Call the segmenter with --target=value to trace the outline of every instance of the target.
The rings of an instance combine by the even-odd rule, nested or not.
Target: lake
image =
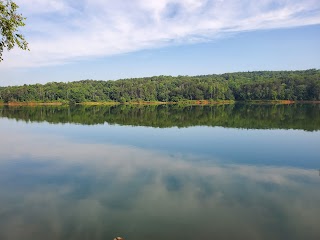
[[[203,239],[291,239],[320,239],[319,221],[320,217],[320,104],[273,105],[269,104],[235,104],[210,106],[182,106],[174,105],[152,106],[124,105],[114,106],[0,107],[0,240],[94,240],[106,240],[121,236],[128,240],[155,239],[182,239],[186,240]]]

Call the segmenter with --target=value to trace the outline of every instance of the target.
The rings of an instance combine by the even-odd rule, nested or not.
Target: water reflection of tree
[[[114,124],[138,126],[146,126],[163,128],[168,127],[212,126],[217,126],[237,128],[258,129],[301,129],[309,131],[320,130],[320,104],[314,104],[274,105],[248,104],[231,104],[229,105],[201,106],[186,106],[182,107],[177,105],[144,106],[134,105],[106,106],[75,106],[71,107],[63,106],[12,107],[4,106],[0,111],[0,116],[10,118],[34,122],[32,121],[40,122],[44,121],[52,123],[73,123],[89,125],[109,123]]]

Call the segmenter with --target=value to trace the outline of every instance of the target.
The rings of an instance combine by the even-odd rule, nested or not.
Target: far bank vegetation
[[[18,86],[0,87],[0,103],[19,103],[23,102],[42,103],[51,102],[68,103],[88,103],[92,104],[99,103],[103,103],[107,104],[114,103],[170,103],[174,102],[199,103],[211,103],[235,101],[279,101],[283,100],[290,101],[320,101],[320,70],[313,69],[301,71],[263,71],[231,73],[216,75],[188,76],[160,76],[130,79],[125,79],[114,81],[108,81],[86,80],[66,83],[60,82],[52,82],[43,85],[39,84]]]

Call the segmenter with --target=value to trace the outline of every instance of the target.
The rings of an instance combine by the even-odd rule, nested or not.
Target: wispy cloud
[[[80,0],[76,1],[68,0],[16,0],[23,15],[27,17],[27,25],[24,30],[30,45],[31,52],[24,52],[16,49],[5,55],[5,61],[1,63],[0,68],[17,67],[29,67],[60,64],[84,59],[108,56],[176,44],[185,44],[210,41],[228,34],[255,30],[284,28],[320,24],[320,4],[318,0],[262,0],[258,1],[250,0],[161,0],[154,1],[144,0]]]

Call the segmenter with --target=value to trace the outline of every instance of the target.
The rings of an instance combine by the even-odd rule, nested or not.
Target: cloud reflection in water
[[[317,239],[320,235],[318,224],[320,192],[319,188],[320,180],[317,171],[288,167],[257,166],[241,164],[224,164],[219,161],[201,161],[198,156],[175,156],[151,150],[121,145],[73,142],[60,135],[52,136],[19,132],[21,133],[1,140],[0,177],[0,239],[49,239],[111,239],[119,234],[130,239],[194,239],[198,238],[207,239]]]
[[[196,153],[180,155],[139,147],[102,142],[86,141],[76,141],[61,132],[43,133],[33,132],[33,128],[24,123],[1,120],[0,129],[6,138],[0,138],[0,240],[22,239],[26,240],[59,239],[112,239],[120,234],[128,239],[216,239],[319,239],[320,233],[318,226],[320,211],[318,205],[320,198],[320,178],[316,170],[298,168],[287,166],[282,167],[227,163],[213,157],[206,159]],[[79,131],[83,133],[83,126],[79,126]]]

